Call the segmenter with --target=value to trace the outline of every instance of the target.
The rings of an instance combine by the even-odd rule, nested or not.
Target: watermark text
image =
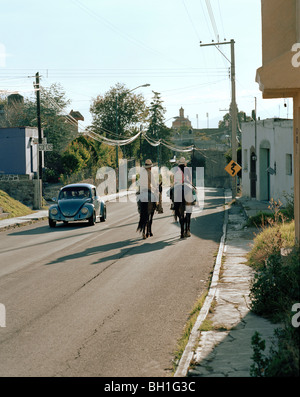
[[[300,67],[300,43],[295,43],[292,47],[291,51],[296,53],[292,56],[292,63],[293,67],[298,68]]]
[[[6,309],[4,304],[0,303],[0,327],[6,327]]]

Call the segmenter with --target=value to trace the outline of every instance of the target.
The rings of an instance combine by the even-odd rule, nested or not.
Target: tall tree
[[[152,139],[156,141],[161,139],[168,140],[171,134],[171,129],[168,128],[164,123],[165,118],[164,117],[166,110],[163,106],[163,102],[161,99],[160,93],[152,91],[154,95],[150,104],[149,111],[148,124],[147,135]],[[167,164],[172,156],[172,152],[168,148],[163,145],[153,146],[144,140],[142,147],[142,156],[144,161],[146,158],[150,158],[154,161],[157,162],[159,166]]]
[[[90,108],[93,118],[91,127],[92,127],[93,132],[108,136],[111,138],[116,138],[123,139],[129,136],[132,136],[132,129],[145,120],[147,113],[147,109],[144,98],[141,94],[136,94],[127,89],[125,85],[118,82],[115,87],[113,87],[103,95],[99,95],[93,102]]]
[[[118,140],[122,140],[134,135],[139,131],[139,127],[146,119],[148,110],[144,98],[142,94],[138,94],[127,88],[124,84],[118,83],[103,95],[99,95],[93,102],[90,109],[93,119],[92,121],[91,130],[95,133],[106,136],[111,139]],[[131,144],[119,147],[119,156],[123,156],[130,157],[135,156],[138,151],[139,144],[138,139]]]

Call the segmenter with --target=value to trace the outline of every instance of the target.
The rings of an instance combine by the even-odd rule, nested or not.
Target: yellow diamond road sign
[[[226,171],[233,177],[241,170],[241,166],[232,160],[231,161],[225,168]]]

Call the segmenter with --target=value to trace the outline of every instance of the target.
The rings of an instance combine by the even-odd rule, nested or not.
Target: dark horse
[[[138,206],[140,215],[139,223],[138,224],[137,231],[142,232],[143,239],[153,236],[152,229],[152,224],[154,213],[156,209],[156,202],[151,201],[151,198],[149,193],[149,200],[147,201],[142,201],[138,202]]]
[[[181,228],[181,232],[180,237],[182,238],[191,236],[190,229],[191,216],[191,212],[190,211],[186,212],[186,207],[194,204],[193,201],[189,202],[186,201],[184,191],[185,191],[184,184],[182,187],[182,195],[180,199],[181,200],[176,201],[174,198],[174,187],[172,192],[171,193],[171,198],[173,202],[173,208],[174,216],[175,220],[179,219],[180,226]],[[186,188],[189,189],[190,189],[190,187]]]

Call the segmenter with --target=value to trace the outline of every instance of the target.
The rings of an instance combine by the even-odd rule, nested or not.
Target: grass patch
[[[295,241],[295,224],[293,220],[291,222],[279,224],[274,224],[271,226],[264,226],[261,231],[261,232],[256,235],[254,239],[254,244],[252,250],[248,253],[247,258],[247,264],[251,266],[257,270],[263,268],[266,262],[269,257],[275,254],[280,253],[281,248],[293,248]]]
[[[204,303],[205,299],[207,295],[207,291],[200,296],[200,297],[195,304],[188,317],[188,319],[185,325],[182,336],[181,337],[178,342],[177,347],[174,354],[173,367],[173,372],[177,371],[176,370],[177,365],[181,358],[187,344],[193,327],[196,321],[200,311]]]
[[[28,215],[34,212],[30,209],[30,208],[18,201],[9,196],[6,192],[0,190],[0,206],[3,210],[4,212],[9,213],[9,218],[27,215]]]

